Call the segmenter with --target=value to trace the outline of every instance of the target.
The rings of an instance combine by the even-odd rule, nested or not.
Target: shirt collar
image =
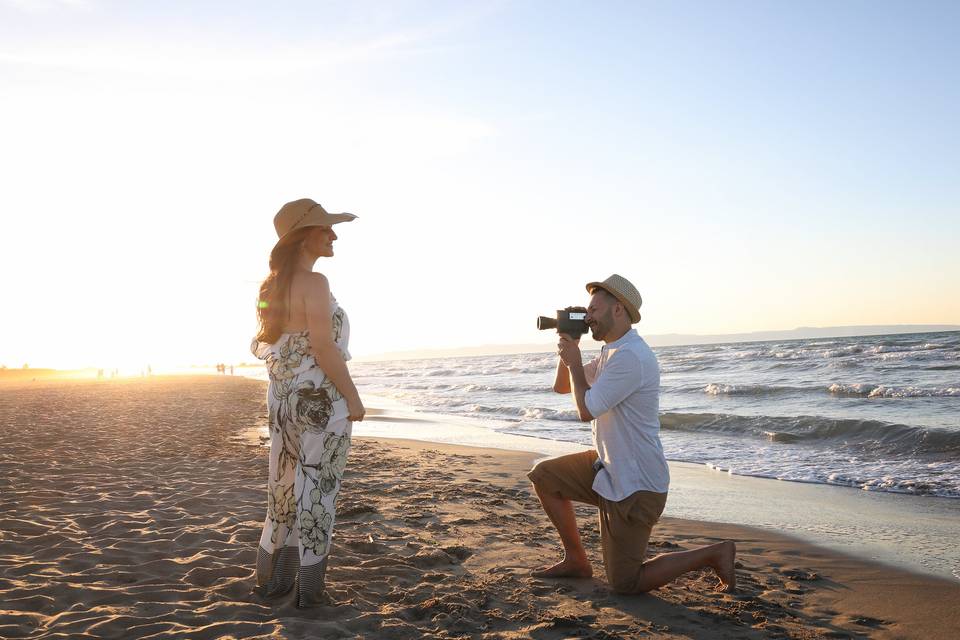
[[[620,338],[610,343],[605,344],[602,349],[617,348],[622,345],[631,340],[635,337],[638,337],[638,334],[635,328],[631,328]]]

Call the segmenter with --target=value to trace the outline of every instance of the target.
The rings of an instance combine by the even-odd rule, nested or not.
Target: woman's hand
[[[359,396],[355,397],[356,398],[347,399],[348,419],[353,422],[358,422],[363,420],[365,415],[365,408]]]

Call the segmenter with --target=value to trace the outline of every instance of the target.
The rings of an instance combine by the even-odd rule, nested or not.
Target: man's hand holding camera
[[[582,365],[582,356],[579,347],[579,340],[583,333],[577,334],[576,338],[565,332],[559,333],[558,354],[563,364],[569,368],[572,366]],[[585,318],[587,309],[583,307],[569,306],[564,309],[569,318],[571,312],[578,314],[582,313]],[[584,321],[583,331],[586,331],[586,326]]]
[[[558,351],[559,361],[554,390],[561,393],[572,392],[577,406],[580,419],[584,421],[591,421],[593,417],[586,408],[585,399],[585,393],[589,387],[586,380],[579,343],[579,339],[587,330],[585,319],[586,309],[582,307],[568,307],[562,311],[558,313],[558,330],[559,334]],[[564,322],[572,324],[577,337],[572,337],[570,333],[562,332]]]
[[[579,345],[579,340],[575,340],[566,334],[560,334],[558,345],[558,354],[563,364],[569,368],[573,367],[582,366],[582,357]]]

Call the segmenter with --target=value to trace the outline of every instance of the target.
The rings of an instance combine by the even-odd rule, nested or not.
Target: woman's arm
[[[341,353],[333,339],[330,306],[330,292],[328,280],[323,274],[312,273],[307,276],[304,299],[308,330],[310,335],[310,342],[316,362],[346,400],[348,408],[348,419],[352,421],[362,421],[365,411],[357,390]]]

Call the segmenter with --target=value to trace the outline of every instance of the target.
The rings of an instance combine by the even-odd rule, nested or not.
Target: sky
[[[960,322],[960,84],[955,80],[960,61],[960,4],[952,2],[285,2],[112,2],[97,0],[0,0],[0,266],[8,312],[3,314],[0,364],[59,367],[137,367],[249,361],[257,289],[276,238],[271,219],[284,202],[305,196],[360,218],[337,226],[336,256],[317,263],[351,320],[351,350],[356,356],[411,349],[554,341],[534,328],[536,316],[588,299],[583,284],[618,273],[633,281],[644,297],[640,334],[744,332],[810,326]]]

